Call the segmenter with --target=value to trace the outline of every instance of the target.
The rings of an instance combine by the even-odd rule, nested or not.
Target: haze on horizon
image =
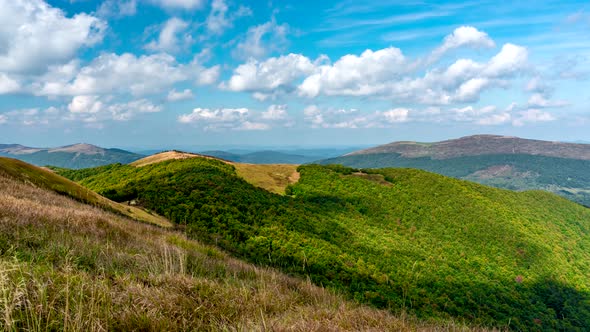
[[[590,98],[586,93],[590,87],[590,8],[582,1],[537,1],[532,3],[485,1],[471,2],[441,1],[406,4],[378,1],[365,4],[347,0],[329,1],[133,0],[47,0],[0,0],[0,121],[0,142],[45,147],[84,142],[105,146],[132,147],[199,146],[364,146],[400,140],[435,141],[476,134],[495,134],[547,140],[590,141]]]

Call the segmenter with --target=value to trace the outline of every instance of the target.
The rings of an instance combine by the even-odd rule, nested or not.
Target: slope
[[[58,175],[46,169],[40,168],[15,159],[0,157],[0,175],[9,176],[13,178],[69,197],[81,202],[117,213],[128,217],[135,220],[156,225],[163,227],[173,227],[169,221],[162,217],[139,208],[133,206],[123,205],[105,198],[88,189]]]
[[[318,161],[319,164],[338,164],[359,168],[405,167],[422,169],[444,175],[473,181],[506,189],[519,190],[541,189],[555,193],[579,203],[590,206],[590,175],[587,171],[590,167],[590,160],[586,159],[590,150],[590,145],[538,141],[499,136],[480,135],[455,140],[433,143],[398,142],[371,149],[359,151],[340,157]]]
[[[409,317],[397,318],[387,312],[360,306],[304,281],[283,275],[274,270],[258,268],[232,258],[215,248],[198,243],[175,232],[135,222],[124,217],[78,202],[46,188],[61,188],[62,183],[50,183],[58,177],[49,177],[36,167],[26,168],[27,174],[22,175],[11,166],[9,171],[0,173],[0,283],[2,291],[0,325],[4,330],[127,331],[243,330],[308,331],[340,330],[345,331],[372,330],[426,331],[446,329],[467,330],[464,326],[456,324],[440,325],[421,323]],[[43,187],[24,180],[45,178]]]
[[[54,148],[32,148],[16,144],[0,144],[0,156],[8,157],[18,159],[39,166],[52,166],[77,169],[100,166],[115,163],[129,163],[143,157],[144,156],[119,149],[107,149],[88,144],[77,144]]]
[[[287,188],[287,196],[276,195],[254,187],[238,176],[233,166],[216,160],[195,158],[158,163],[138,168],[123,165],[78,179],[82,184],[114,199],[133,199],[184,226],[189,236],[213,243],[253,262],[277,267],[287,272],[308,277],[316,283],[346,292],[352,298],[395,311],[407,310],[423,318],[442,319],[464,319],[470,323],[522,330],[582,329],[590,319],[590,251],[590,210],[553,195],[537,191],[520,193],[496,189],[416,170],[392,169],[361,171],[339,166],[299,166],[300,180]]]

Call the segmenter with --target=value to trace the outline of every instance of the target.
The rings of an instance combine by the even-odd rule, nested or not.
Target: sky
[[[366,1],[338,0],[334,1],[147,0],[0,0],[0,143],[16,143],[44,147],[84,142],[109,147],[159,148],[185,146],[230,147],[245,146],[284,147],[288,146],[311,147],[371,145],[401,140],[434,141],[476,134],[495,134],[564,141],[590,141],[590,3],[581,1]]]

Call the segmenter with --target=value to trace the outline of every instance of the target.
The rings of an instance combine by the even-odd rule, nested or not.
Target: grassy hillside
[[[346,292],[352,298],[394,311],[409,311],[423,318],[438,319],[465,319],[468,323],[522,330],[583,330],[590,319],[590,220],[590,210],[553,195],[541,192],[509,192],[416,170],[388,169],[363,172],[345,167],[312,165],[299,167],[300,180],[287,188],[287,196],[276,195],[253,186],[238,176],[233,166],[219,161],[196,158],[149,165],[141,168],[121,165],[66,174],[86,186],[116,200],[136,199],[143,205],[185,226],[188,236],[212,243],[253,262],[276,267],[290,273],[309,277],[313,282]]]
[[[81,202],[120,214],[126,216],[135,220],[164,227],[173,227],[169,221],[162,217],[133,206],[123,205],[105,198],[88,189],[58,175],[49,170],[37,167],[15,159],[0,157],[0,175],[13,178],[23,182],[67,196]]]
[[[377,310],[346,301],[343,297],[312,285],[309,281],[289,277],[274,270],[256,267],[235,259],[214,248],[189,239],[179,233],[135,222],[127,218],[79,202],[28,181],[13,169],[0,172],[0,326],[7,331],[194,331],[221,330],[236,331],[269,330],[278,331],[375,330],[423,331],[438,330],[470,330],[463,325],[452,323],[422,323],[407,316],[396,317],[386,311]],[[45,174],[33,174],[40,169],[31,167],[27,178],[43,178]],[[0,170],[7,169],[4,162]]]
[[[351,167],[362,168],[374,168],[393,167],[414,168],[426,170],[444,175],[478,182],[484,184],[506,189],[519,190],[541,189],[550,191],[590,207],[590,161],[571,159],[519,154],[506,154],[467,156],[444,159],[432,159],[431,157],[407,158],[395,153],[373,153],[349,155],[320,161],[319,164],[340,164]],[[503,172],[497,172],[498,168]]]

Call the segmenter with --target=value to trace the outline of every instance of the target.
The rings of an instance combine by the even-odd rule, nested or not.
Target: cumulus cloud
[[[453,30],[453,33],[445,37],[443,44],[434,50],[427,62],[434,62],[451,50],[463,47],[480,48],[491,48],[495,47],[494,41],[489,37],[487,33],[478,30],[471,26],[462,26]]]
[[[2,114],[0,114],[0,124],[4,124],[7,123],[8,119],[8,117],[6,115]]]
[[[162,111],[161,106],[155,105],[147,99],[142,99],[125,102],[113,103],[109,97],[102,98],[98,96],[83,95],[81,96],[75,96],[67,107],[67,110],[71,113],[63,117],[67,120],[75,120],[85,122],[99,122],[108,120],[123,121],[129,120],[141,113],[153,113]]]
[[[249,60],[248,62],[237,67],[228,82],[222,85],[223,88],[233,91],[257,92],[262,95],[278,90],[290,92],[295,90],[294,82],[303,76],[314,72],[316,67],[307,57],[296,54],[289,54],[285,56],[273,57],[261,62],[254,59]]]
[[[105,22],[93,16],[83,13],[77,14],[69,18],[59,9],[55,8],[40,0],[31,0],[29,1],[2,1],[2,10],[0,10],[0,39],[0,71],[11,73],[24,73],[43,72],[49,65],[62,63],[70,61],[81,48],[93,46],[102,41],[104,32],[107,26]]]
[[[236,46],[233,52],[234,57],[241,59],[251,59],[249,58],[259,59],[275,51],[281,51],[287,46],[287,35],[289,31],[289,25],[285,23],[279,25],[274,18],[272,20],[263,24],[255,26],[249,28],[244,37]]]
[[[220,129],[234,129],[239,128],[246,122],[250,112],[247,108],[222,108],[218,109],[196,108],[191,113],[178,116],[178,122],[185,124],[191,124],[202,125],[206,129],[211,129],[215,130]]]
[[[189,23],[179,18],[173,17],[164,23],[157,39],[152,41],[145,46],[146,49],[153,51],[163,51],[171,53],[176,53],[192,43],[192,36],[185,32],[189,25]]]
[[[136,96],[162,92],[174,84],[180,82],[193,81],[199,84],[209,84],[217,79],[219,71],[218,65],[207,69],[194,61],[188,64],[178,64],[173,56],[165,54],[158,54],[138,56],[126,53],[121,55],[113,54],[102,54],[85,67],[79,68],[79,64],[75,62],[60,66],[52,67],[50,72],[37,80],[34,85],[35,94],[42,96],[69,96],[84,95],[125,94],[130,93]]]
[[[168,93],[167,100],[168,101],[172,102],[186,100],[194,98],[194,94],[193,93],[190,89],[186,89],[182,91],[177,91],[174,89]]]
[[[396,48],[392,47],[376,51],[366,50],[360,56],[352,55],[345,55],[332,65],[323,65],[318,68],[317,73],[307,77],[299,87],[299,94],[308,97],[314,97],[322,92],[328,95],[338,94],[355,95],[366,95],[374,93],[375,89],[379,89],[380,83],[397,78],[402,74],[407,72],[408,68],[406,60],[401,51]]]
[[[13,93],[19,91],[21,87],[20,88],[20,83],[3,73],[0,73],[0,95],[5,94]]]
[[[176,9],[189,10],[198,9],[202,8],[206,1],[204,0],[148,0],[152,3],[166,9]]]

